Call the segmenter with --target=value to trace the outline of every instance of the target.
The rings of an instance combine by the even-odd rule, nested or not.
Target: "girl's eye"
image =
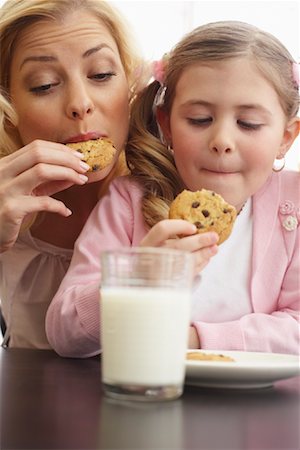
[[[198,126],[207,125],[211,123],[212,122],[212,118],[211,117],[208,117],[204,118],[188,118],[188,122],[192,125]]]
[[[55,84],[50,83],[48,84],[42,85],[30,88],[30,92],[35,93],[33,94],[41,95],[45,94],[49,92],[51,88],[57,85],[57,83]]]
[[[260,124],[252,123],[240,120],[237,121],[237,122],[239,126],[247,130],[257,130],[261,128],[262,124]]]
[[[95,79],[97,81],[105,81],[111,79],[112,76],[116,76],[116,73],[112,72],[107,72],[103,73],[98,73],[91,76],[90,78]]]

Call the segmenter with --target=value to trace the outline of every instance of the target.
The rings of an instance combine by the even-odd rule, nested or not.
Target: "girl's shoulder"
[[[125,196],[123,195],[128,195],[131,197],[141,197],[142,193],[142,188],[139,183],[135,181],[128,175],[123,175],[125,176],[120,176],[114,179],[110,184],[109,191],[111,195],[117,192],[120,195]]]
[[[280,201],[290,201],[294,203],[299,207],[300,205],[300,172],[294,171],[284,170],[279,173],[279,189]]]

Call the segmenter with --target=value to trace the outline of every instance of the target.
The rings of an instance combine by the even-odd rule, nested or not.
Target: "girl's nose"
[[[91,98],[83,87],[79,87],[77,84],[77,88],[70,90],[68,97],[67,111],[67,115],[71,118],[77,120],[83,120],[87,115],[91,115],[94,110],[94,104]]]
[[[233,151],[234,147],[233,141],[233,137],[231,132],[226,124],[222,126],[218,127],[213,131],[211,140],[209,146],[209,147],[212,152],[221,154],[224,153],[229,153]]]

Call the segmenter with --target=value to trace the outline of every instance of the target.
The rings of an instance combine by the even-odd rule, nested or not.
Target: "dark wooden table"
[[[110,400],[102,394],[100,378],[100,359],[94,358],[85,360],[61,358],[51,351],[4,349],[0,349],[1,405],[1,450],[16,449],[36,449],[40,450],[53,449],[149,449],[166,450],[170,449],[261,450],[271,449],[290,450],[299,450],[300,446],[300,377],[276,383],[273,388],[258,390],[243,391],[207,389],[197,387],[186,387],[183,395],[179,400],[163,403],[122,403]]]

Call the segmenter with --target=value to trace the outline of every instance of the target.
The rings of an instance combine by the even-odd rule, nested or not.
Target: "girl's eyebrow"
[[[251,104],[247,105],[247,104],[245,105],[240,105],[238,108],[242,110],[248,111],[249,110],[256,110],[268,115],[271,115],[270,111],[266,108],[263,106],[259,104]]]
[[[237,105],[237,109],[243,111],[252,111],[250,110],[262,112],[267,115],[271,115],[271,112],[261,104],[248,104],[242,105],[244,104],[240,105]],[[188,100],[187,102],[183,103],[182,107],[191,106],[199,106],[210,107],[214,107],[214,104],[211,103],[206,101],[200,100]]]
[[[30,56],[25,58],[22,62],[20,66],[20,70],[27,62],[55,62],[59,60],[56,57],[48,55],[41,55],[39,56]],[[85,58],[90,56],[91,55],[100,51],[104,48],[108,48],[108,49],[112,50],[110,46],[106,44],[101,44],[97,46],[87,50],[83,53],[82,57]]]

